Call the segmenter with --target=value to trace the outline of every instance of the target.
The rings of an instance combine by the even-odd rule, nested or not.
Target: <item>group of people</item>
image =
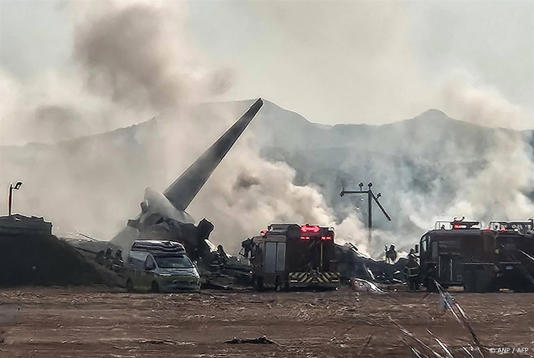
[[[420,270],[418,261],[416,253],[414,249],[410,249],[408,256],[408,261],[404,268],[404,274],[410,290],[414,291],[418,289],[419,285],[419,274]],[[386,245],[386,262],[393,264],[397,259],[398,254],[397,253],[394,245],[390,245],[389,250]]]

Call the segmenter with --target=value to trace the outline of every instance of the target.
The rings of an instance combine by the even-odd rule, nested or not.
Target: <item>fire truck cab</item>
[[[434,279],[444,287],[453,286],[459,286],[463,285],[463,273],[464,253],[468,244],[480,236],[480,228],[478,222],[470,221],[459,221],[445,222],[437,221],[433,230],[429,231],[422,236],[420,240],[419,249],[420,268],[422,284],[429,290],[434,290]]]
[[[494,258],[495,263],[494,268],[495,276],[493,288],[508,288],[517,291],[534,291],[534,221],[531,219],[527,221],[495,221],[490,223],[486,229],[493,232],[495,237],[495,247],[492,253]]]
[[[268,287],[275,288],[276,290],[294,288],[312,287],[323,288],[337,288],[340,284],[340,276],[336,269],[334,237],[334,232],[332,228],[313,225],[281,224],[271,224],[267,230],[262,230],[261,235],[251,238],[250,259],[252,267],[252,277],[255,288],[259,290]]]
[[[493,222],[485,228],[481,230],[479,222],[471,221],[455,220],[451,222],[437,222],[434,229],[424,234],[420,241],[419,250],[421,272],[420,276],[421,282],[428,290],[434,290],[434,280],[444,287],[455,286],[462,286],[466,292],[488,292],[495,291],[501,288],[509,288],[517,290],[534,286],[532,263],[527,259],[534,246],[534,237],[532,231],[532,222]]]

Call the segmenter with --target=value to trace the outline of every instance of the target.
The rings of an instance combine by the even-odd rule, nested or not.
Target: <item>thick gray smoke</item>
[[[108,12],[78,28],[75,40],[75,57],[87,70],[87,80],[90,88],[100,95],[105,95],[124,106],[144,109],[151,108],[160,111],[165,108],[194,103],[225,90],[229,79],[222,71],[209,71],[198,62],[191,47],[187,46],[182,29],[174,23],[167,8],[139,4],[126,7],[118,11]]]
[[[486,153],[480,153],[480,159],[486,160],[486,165],[476,175],[464,179],[462,185],[462,195],[458,197],[455,204],[449,211],[478,218],[485,221],[502,218],[510,220],[515,219],[521,219],[525,220],[534,216],[534,205],[528,196],[534,186],[534,164],[530,142],[532,133],[513,130],[526,126],[529,122],[518,106],[511,104],[494,91],[478,89],[471,86],[465,81],[454,77],[444,87],[444,96],[452,108],[460,115],[459,119],[480,125],[499,128],[492,132],[492,145]]]
[[[303,135],[295,137],[295,130],[285,137],[281,130],[276,131],[278,138],[267,138],[262,145],[268,157],[283,159],[296,169],[298,183],[315,183],[340,221],[351,212],[365,223],[367,215],[367,198],[358,196],[339,198],[338,194],[342,186],[355,190],[360,181],[374,183],[374,189],[384,194],[380,200],[394,220],[388,223],[375,205],[374,212],[375,233],[367,251],[379,256],[386,244],[394,243],[403,250],[408,250],[424,232],[434,227],[434,221],[464,217],[486,223],[492,220],[525,220],[533,216],[534,210],[532,193],[533,183],[532,132],[508,129],[518,123],[529,123],[523,113],[492,90],[475,87],[455,76],[443,83],[440,101],[458,121],[437,110],[430,110],[411,120],[376,127],[364,125],[355,126],[341,125],[332,127],[302,126]],[[364,242],[361,231],[354,230],[359,233],[357,243]],[[300,144],[307,142],[315,143],[312,148]]]
[[[98,8],[88,12],[91,16],[82,20],[75,29],[73,57],[76,71],[66,73],[58,72],[39,79],[40,89],[14,81],[7,92],[16,94],[4,110],[6,120],[3,124],[10,127],[15,135],[3,138],[5,144],[33,141],[53,142],[140,122],[156,116],[157,120],[104,135],[60,142],[56,145],[26,145],[22,148],[6,147],[3,151],[1,181],[6,183],[21,179],[25,182],[20,193],[16,193],[15,210],[27,214],[42,215],[54,222],[56,234],[69,234],[77,231],[103,239],[109,239],[131,218],[137,214],[145,186],[162,191],[223,131],[247,108],[225,112],[195,114],[197,104],[224,90],[230,81],[227,71],[210,68],[186,41],[186,35],[165,7],[142,4],[119,6],[108,5],[105,12]],[[206,217],[215,223],[214,241],[223,243],[231,250],[236,249],[243,238],[251,235],[272,222],[286,222],[334,224],[335,216],[320,193],[311,186],[293,185],[295,171],[286,164],[269,162],[259,156],[252,134],[246,134],[232,151],[189,209],[198,220]]]
[[[439,207],[429,207],[424,199],[417,202],[410,200],[410,210],[417,213],[417,221],[421,224],[438,219],[466,216],[473,219],[481,220],[487,223],[492,220],[526,220],[534,215],[534,205],[529,196],[532,192],[534,182],[532,148],[529,142],[532,135],[530,131],[518,131],[512,128],[524,127],[528,120],[518,107],[508,102],[494,90],[474,87],[462,77],[454,76],[444,83],[442,90],[444,104],[457,119],[477,125],[496,128],[491,130],[483,128],[465,128],[471,143],[443,149],[444,160],[451,161],[451,156],[458,162],[464,162],[464,169],[449,173],[446,183],[437,184],[449,186],[448,192],[454,194],[450,198],[438,196],[432,203],[450,203],[439,210]],[[435,191],[440,194],[446,192],[440,187]],[[438,217],[435,212],[443,213]]]
[[[380,103],[374,95],[388,87],[394,92],[404,93],[399,84],[421,94],[416,103],[443,109],[452,117],[466,122],[454,122],[438,111],[428,111],[411,122],[400,122],[380,127],[360,126],[353,132],[349,126],[334,126],[327,132],[319,125],[304,134],[303,118],[291,117],[295,121],[276,122],[287,113],[266,105],[188,209],[198,221],[204,217],[214,222],[213,240],[235,251],[244,237],[250,236],[274,221],[334,225],[339,242],[352,241],[364,252],[379,256],[385,244],[393,244],[406,251],[435,220],[465,216],[472,219],[525,219],[532,216],[533,165],[529,134],[508,129],[528,126],[529,121],[518,107],[508,102],[493,89],[473,85],[469,76],[448,75],[437,91],[428,91],[433,86],[420,77],[407,45],[407,23],[396,7],[380,16],[391,27],[368,38],[382,22],[368,21],[365,14],[376,8],[368,3],[359,17],[361,46],[355,46],[350,30],[355,18],[343,16],[341,22],[327,20],[323,27],[308,23],[306,31],[298,32],[302,64],[317,54],[317,41],[327,44],[324,53],[330,58],[337,45],[347,42],[354,56],[337,56],[338,65],[366,82],[365,86],[345,88],[347,111],[357,114],[362,107],[369,123],[379,106],[395,113],[397,107],[413,106],[412,97],[399,95],[390,103]],[[185,25],[185,9],[164,4],[97,3],[81,10],[86,3],[73,3],[81,15],[73,34],[73,66],[44,73],[23,83],[0,69],[1,122],[0,143],[0,183],[24,180],[23,189],[15,194],[15,208],[18,212],[48,217],[55,223],[56,234],[81,232],[107,240],[124,226],[126,219],[136,216],[146,186],[162,191],[247,108],[247,103],[197,106],[199,102],[209,102],[230,87],[233,76],[227,69],[213,68],[192,43]],[[339,198],[340,186],[356,187],[359,181],[372,181],[384,195],[381,200],[394,219],[388,224],[375,208],[375,229],[372,243],[367,242],[365,202],[356,197]],[[295,17],[278,17],[276,31],[288,35]],[[339,69],[318,65],[317,76],[330,76]],[[368,69],[364,61],[353,64],[352,59],[370,56],[377,67]],[[300,85],[309,89],[310,70],[304,68]],[[329,108],[325,103],[305,103],[314,107]],[[297,87],[276,84],[293,93]],[[133,126],[96,136],[88,136],[128,126]],[[492,129],[477,127],[470,124],[506,128]],[[15,146],[33,142],[55,143]],[[337,13],[345,13],[344,7],[335,7]],[[324,20],[321,10],[313,15]],[[332,35],[340,41],[329,41]]]

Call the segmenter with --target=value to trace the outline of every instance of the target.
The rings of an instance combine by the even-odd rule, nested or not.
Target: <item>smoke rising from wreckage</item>
[[[194,219],[185,211],[211,175],[263,105],[263,101],[259,98],[234,125],[230,128],[192,164],[161,194],[149,188],[145,191],[145,198],[141,205],[141,212],[138,218],[128,221],[128,227],[122,231],[111,240],[111,244],[122,247],[124,252],[129,252],[131,244],[137,239],[152,240],[167,240],[178,241],[183,244],[188,255],[194,260],[198,260],[202,266],[204,275],[204,282],[208,282],[209,271],[213,269],[214,254],[208,241],[214,225],[205,219],[201,220],[197,226],[194,225]],[[155,280],[153,284],[158,284]]]
[[[54,356],[118,355],[169,356],[217,355],[376,356],[451,357],[532,352],[530,297],[518,292],[534,289],[534,223],[522,221],[534,214],[534,140],[528,124],[526,112],[468,74],[443,73],[421,76],[407,48],[411,48],[402,6],[372,6],[360,1],[352,14],[349,3],[282,4],[250,3],[254,14],[238,12],[239,18],[227,27],[224,13],[218,11],[212,24],[195,25],[196,2],[189,20],[186,3],[119,2],[65,3],[73,18],[69,65],[41,77],[17,79],[0,67],[1,120],[0,181],[15,182],[11,175],[24,181],[24,192],[16,196],[14,212],[32,212],[53,221],[56,238],[44,218],[11,215],[11,187],[8,217],[0,217],[0,250],[5,255],[0,272],[0,286],[9,286],[0,291],[0,354]],[[364,190],[386,214],[372,219],[371,209],[356,198],[339,199],[339,189],[355,187],[355,179],[373,183],[387,194],[380,198]],[[264,99],[224,102],[229,98],[246,98],[252,93],[263,93],[304,112],[331,124],[318,124]],[[215,23],[248,35],[214,42],[218,44],[202,54],[201,37],[217,38]],[[487,227],[456,219],[425,233],[414,249],[410,248],[433,221],[458,215],[493,223]],[[384,124],[383,110],[369,111],[369,105],[406,117],[437,105],[456,119],[432,108],[411,119]],[[225,67],[214,67],[207,61],[222,48],[233,56],[235,74]],[[285,41],[283,60],[277,63],[275,51],[263,57],[261,47],[269,50],[278,35]],[[257,24],[268,27],[269,37],[242,29]],[[338,124],[345,112],[367,124]],[[105,287],[43,288],[38,285],[105,285]],[[343,77],[353,83],[342,90],[328,87]],[[349,61],[340,70],[323,65],[338,59]],[[246,81],[246,71],[259,74],[262,80]],[[350,54],[355,49],[358,58],[372,58],[366,66]],[[420,284],[436,294],[418,294]],[[293,72],[306,74],[291,84]],[[248,48],[231,51],[235,42]],[[305,99],[299,103],[287,90]],[[189,25],[203,31],[189,33]],[[255,67],[238,66],[244,60]],[[316,51],[326,38],[328,45]],[[438,82],[425,79],[444,76]]]
[[[198,227],[190,227],[194,222],[193,218],[185,211],[191,202],[203,186],[224,157],[263,105],[262,99],[258,99],[244,115],[209,148],[178,178],[161,194],[147,188],[145,194],[145,199],[141,204],[141,213],[138,219],[128,221],[128,226],[137,229],[140,237],[147,237],[160,235],[177,238],[183,241],[190,253],[202,250],[208,249],[202,241],[207,239],[213,227],[210,222]],[[132,236],[131,230],[119,233],[111,242],[128,250],[136,235]],[[193,236],[186,233],[185,226],[189,226],[189,230],[194,232]]]

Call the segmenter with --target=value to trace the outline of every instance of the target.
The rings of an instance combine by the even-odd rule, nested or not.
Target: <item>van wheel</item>
[[[253,285],[254,287],[257,291],[262,291],[264,287],[263,286],[263,278],[261,277],[254,277],[253,281]]]
[[[473,272],[469,270],[464,269],[463,280],[464,291],[470,293],[476,292],[476,283]]]
[[[276,276],[275,283],[275,291],[277,292],[281,291],[280,281],[279,276]]]
[[[159,286],[157,282],[153,281],[151,287],[151,292],[156,293],[160,292],[159,291]]]
[[[131,292],[130,293],[134,292],[134,290],[133,283],[131,279],[128,279],[126,283],[126,286],[127,292]]]
[[[290,290],[290,287],[289,282],[286,281],[282,286],[283,291],[287,291],[286,292]]]

